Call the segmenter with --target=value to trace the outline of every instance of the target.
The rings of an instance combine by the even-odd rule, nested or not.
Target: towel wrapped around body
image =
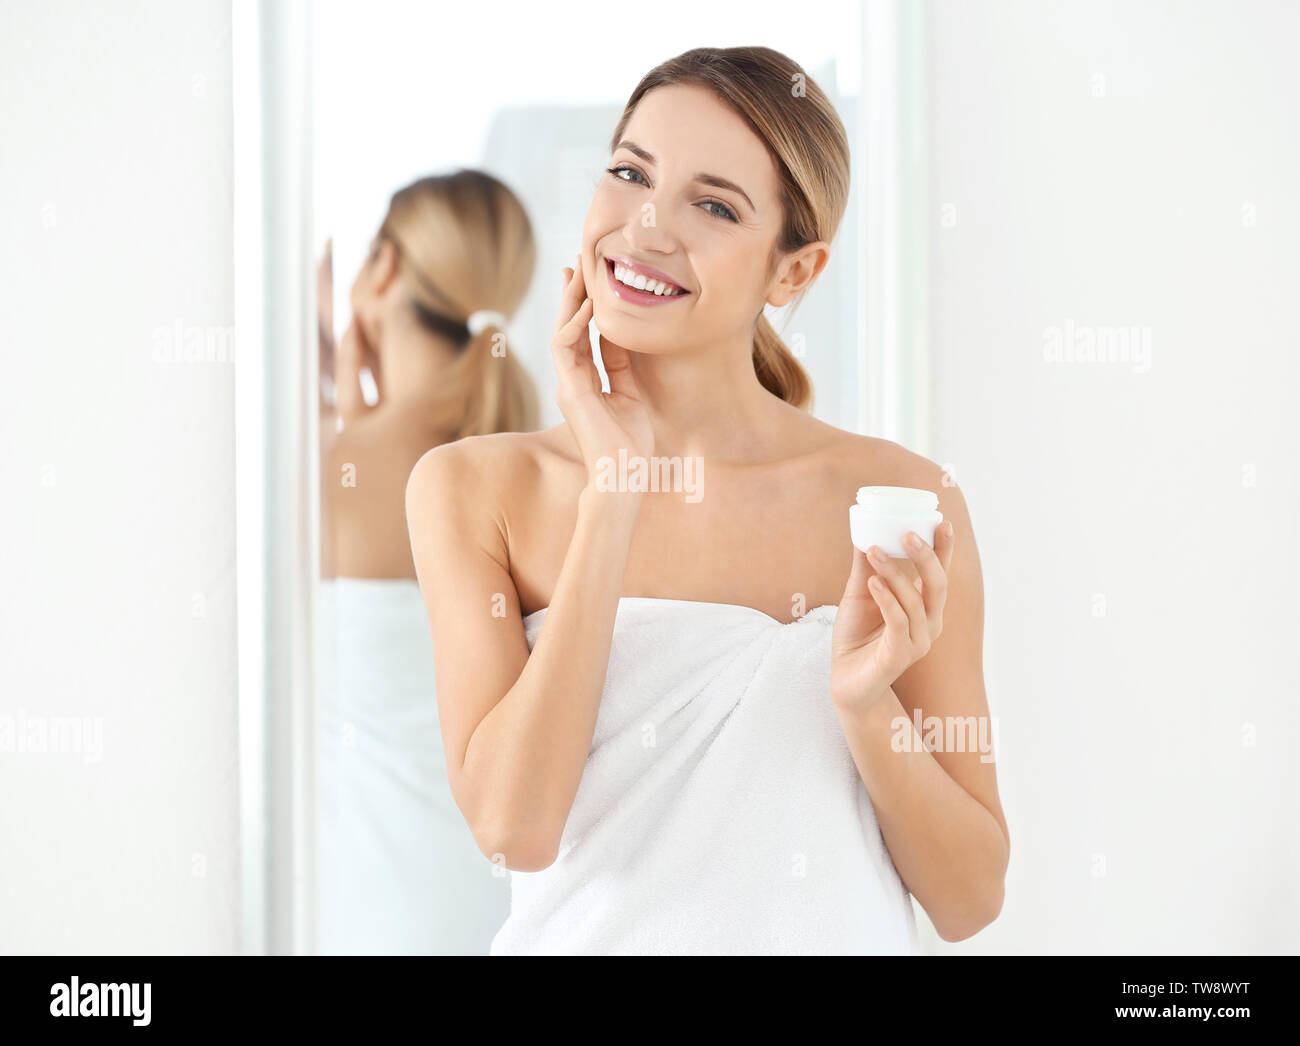
[[[918,954],[913,902],[891,860],[829,695],[830,641],[837,606],[820,606],[788,624],[746,606],[646,597],[621,598],[592,745],[554,864],[536,873],[511,872],[512,912],[492,941],[492,954]],[[545,608],[523,619],[530,651],[541,631]]]
[[[415,580],[341,577],[322,581],[319,591],[319,909],[320,954],[485,955],[510,909],[510,883],[481,853],[451,793],[438,715],[432,642],[422,595]]]

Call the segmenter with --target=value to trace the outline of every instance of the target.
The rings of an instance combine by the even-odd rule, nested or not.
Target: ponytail
[[[810,410],[812,403],[812,385],[809,375],[771,325],[766,316],[760,313],[755,330],[754,338],[753,361],[756,375],[763,387],[781,399],[803,410]]]
[[[421,327],[453,348],[455,355],[438,373],[427,420],[441,438],[450,440],[505,431],[534,431],[539,413],[534,382],[509,348],[501,326],[521,303],[532,277],[536,253],[532,227],[523,204],[507,186],[486,172],[462,169],[448,174],[421,178],[395,193],[378,235],[392,242],[411,280],[411,302]]]
[[[477,435],[508,431],[534,431],[538,425],[537,395],[533,380],[508,346],[506,334],[494,326],[489,326],[475,335],[470,336],[449,368],[439,396],[439,404],[443,409],[435,421],[451,440]]]

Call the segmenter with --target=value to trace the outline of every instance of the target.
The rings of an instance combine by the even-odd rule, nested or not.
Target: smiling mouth
[[[646,298],[669,299],[687,296],[689,292],[677,285],[664,281],[648,277],[625,267],[612,259],[606,258],[605,263],[611,279],[617,286],[619,292],[626,291],[633,295],[639,295]]]

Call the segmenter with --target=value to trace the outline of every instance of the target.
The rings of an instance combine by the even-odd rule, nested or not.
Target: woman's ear
[[[779,264],[767,297],[767,303],[775,307],[781,307],[787,304],[807,288],[815,277],[823,270],[829,259],[829,246],[821,241],[815,241],[787,255]]]
[[[369,275],[371,290],[376,297],[381,296],[387,291],[397,277],[399,269],[396,246],[388,238],[381,237],[378,242],[372,259],[369,264]]]

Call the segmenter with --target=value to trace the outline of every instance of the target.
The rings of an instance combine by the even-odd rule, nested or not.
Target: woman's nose
[[[631,214],[624,228],[625,237],[630,247],[661,252],[671,250],[676,236],[671,226],[670,213],[668,208],[659,206],[658,202],[652,199],[644,202],[638,209]]]

